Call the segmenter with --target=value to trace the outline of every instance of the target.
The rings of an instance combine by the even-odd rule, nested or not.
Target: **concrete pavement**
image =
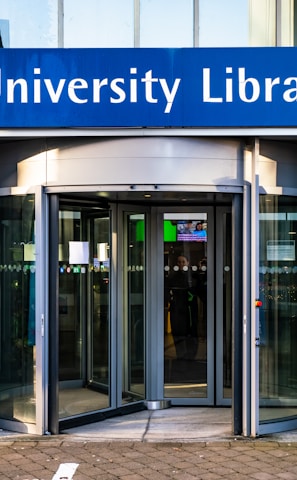
[[[57,436],[44,436],[22,435],[2,431],[0,439],[0,480],[7,480],[136,480],[151,479],[163,480],[175,479],[184,480],[201,479],[205,480],[230,479],[250,479],[259,480],[282,479],[290,480],[297,479],[297,432],[290,432],[254,439],[233,436],[231,430],[231,410],[226,408],[219,409],[205,408],[173,408],[157,411],[143,411],[68,430]]]
[[[63,433],[83,439],[85,438],[102,441],[124,440],[131,441],[156,442],[170,441],[179,442],[185,442],[209,439],[215,440],[229,439],[233,438],[231,426],[231,408],[223,408],[217,409],[205,407],[198,408],[192,407],[183,408],[177,407],[171,407],[171,408],[159,410],[145,410],[135,413],[123,416],[118,416],[99,422],[80,427],[69,429]]]
[[[159,442],[186,442],[203,441],[244,440],[244,438],[239,436],[235,438],[232,432],[231,408],[193,407],[172,407],[167,409],[151,411],[146,410],[123,416],[118,416],[99,422],[66,430],[63,433],[78,439],[87,439],[99,441],[113,441],[117,440],[126,441]],[[262,439],[279,442],[292,442],[297,444],[297,430],[268,435]]]

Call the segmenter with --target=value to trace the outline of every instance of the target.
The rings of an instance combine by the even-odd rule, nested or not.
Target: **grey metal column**
[[[242,300],[242,263],[241,261],[243,248],[242,241],[242,197],[239,195],[235,195],[233,200],[232,211],[232,221],[233,225],[232,234],[232,241],[233,249],[232,254],[233,276],[232,286],[233,312],[233,337],[232,341],[233,345],[232,374],[232,426],[234,435],[241,435],[243,430],[242,425],[242,403],[242,368],[243,364],[242,353],[243,340],[242,333],[242,313],[243,309]]]
[[[250,176],[247,172],[250,166],[251,153],[247,148],[244,157],[244,171],[246,172],[243,196],[243,224],[242,275],[242,344],[243,342],[242,356],[242,432],[244,436],[249,436],[251,431],[251,371],[250,367],[251,361],[250,349],[251,339],[251,324],[250,320],[251,314],[251,307],[250,303],[251,293],[251,239],[250,235],[251,217],[251,193]]]
[[[199,47],[199,0],[194,0],[193,5],[193,16],[194,20],[193,25],[193,46],[195,47]]]
[[[47,300],[48,280],[46,273],[48,270],[47,246],[48,229],[47,225],[48,221],[46,198],[42,186],[35,187],[35,219],[36,223],[35,234],[36,266],[35,289],[35,310],[36,332],[36,423],[37,433],[42,434],[46,433],[48,429],[48,314],[48,304]]]
[[[63,48],[64,46],[64,0],[58,0],[58,44],[58,48]]]
[[[259,274],[258,276],[259,264],[258,260],[259,252],[259,231],[258,227],[259,211],[259,178],[257,172],[257,167],[259,155],[259,139],[255,138],[249,152],[246,151],[245,160],[245,178],[243,218],[243,327],[243,435],[247,436],[249,435],[256,436],[257,434],[259,409],[258,352],[257,340],[259,327],[258,318],[258,313],[255,307],[255,301],[258,296],[259,288]]]
[[[58,195],[50,195],[49,198],[49,259],[49,397],[49,431],[53,434],[59,434],[59,326],[58,303],[58,290],[59,286],[58,281],[58,246],[59,234],[58,230],[59,206],[59,199]]]
[[[251,353],[251,434],[254,438],[258,433],[259,421],[259,311],[255,306],[255,302],[259,295],[259,179],[258,170],[259,148],[259,140],[257,137],[254,142],[252,158],[252,170],[251,199],[251,286],[251,295],[250,299],[251,317],[251,341],[250,345]]]
[[[149,229],[150,235],[148,239],[148,263],[149,273],[148,296],[151,300],[147,312],[149,320],[147,328],[147,349],[148,355],[147,362],[147,401],[158,401],[163,400],[164,393],[163,390],[164,381],[163,360],[163,340],[164,336],[162,316],[164,311],[163,306],[163,293],[164,289],[163,282],[163,270],[161,266],[163,263],[163,238],[162,234],[163,230],[163,220],[162,216],[157,209],[152,208],[149,222]]]

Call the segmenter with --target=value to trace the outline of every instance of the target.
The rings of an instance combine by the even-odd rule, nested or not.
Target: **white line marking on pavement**
[[[73,463],[64,463],[60,465],[55,475],[52,478],[52,480],[72,480],[75,472],[79,464]]]

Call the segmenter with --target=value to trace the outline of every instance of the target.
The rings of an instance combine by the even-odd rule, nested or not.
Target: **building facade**
[[[56,434],[67,426],[81,424],[147,407],[147,402],[163,405],[230,407],[232,412],[233,434],[251,436],[297,428],[297,329],[296,244],[297,218],[296,105],[297,99],[296,2],[292,0],[90,0],[26,0],[8,0],[0,5],[1,48],[0,53],[0,246],[0,427],[22,432]]]

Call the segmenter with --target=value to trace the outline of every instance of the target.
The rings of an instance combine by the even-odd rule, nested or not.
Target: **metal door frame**
[[[123,355],[123,316],[127,316],[126,307],[126,302],[124,285],[126,280],[123,277],[123,270],[125,263],[125,257],[127,249],[127,227],[126,220],[128,215],[139,214],[144,214],[145,224],[145,272],[144,270],[145,280],[144,298],[145,306],[144,344],[145,352],[145,385],[146,397],[148,393],[148,384],[147,380],[150,373],[148,361],[148,347],[150,343],[148,339],[150,327],[147,320],[150,316],[151,306],[148,300],[150,297],[150,288],[149,283],[148,268],[150,256],[150,238],[148,234],[151,215],[150,212],[150,207],[134,205],[127,203],[117,205],[117,231],[118,235],[117,256],[117,264],[123,267],[117,269],[117,297],[116,295],[117,308],[117,360],[118,364],[116,386],[117,384],[117,408],[126,408],[122,403],[123,372],[123,368],[121,368]],[[141,400],[138,402],[134,402],[133,405],[144,402]]]
[[[232,398],[224,398],[223,386],[223,364],[222,360],[223,356],[223,325],[221,313],[224,311],[224,299],[223,284],[224,268],[226,267],[223,263],[223,238],[218,233],[223,231],[223,214],[232,212],[231,207],[225,206],[215,207],[216,236],[215,247],[216,263],[215,268],[215,278],[216,292],[215,299],[216,307],[215,311],[216,335],[215,343],[216,357],[215,361],[216,365],[215,371],[216,375],[216,405],[221,406],[231,406],[232,402]],[[232,259],[232,267],[230,270],[230,275],[232,275],[232,285],[233,283],[233,259],[230,251],[230,256]],[[231,348],[231,353],[232,357],[231,362],[231,377],[232,379],[233,359],[234,353]],[[234,315],[232,315],[231,319],[232,329],[232,333],[234,328]],[[233,290],[231,291],[232,303],[234,304]],[[233,386],[233,382],[232,380],[231,390]],[[230,340],[232,343],[232,334]]]
[[[87,314],[86,323],[85,339],[83,338],[85,342],[84,349],[85,361],[86,365],[82,369],[87,381],[93,377],[93,359],[92,355],[93,345],[93,332],[88,319],[93,313],[93,307],[91,289],[93,285],[90,279],[90,271],[87,276],[86,289],[87,287],[86,296],[86,307],[85,309]],[[94,242],[94,220],[100,219],[108,217],[109,223],[110,254],[111,259],[112,257],[112,253],[111,234],[113,213],[111,208],[106,207],[101,209],[90,210],[89,212],[82,212],[82,224],[87,233],[87,237],[94,250],[94,245],[91,244]],[[109,291],[109,312],[111,313],[111,294]],[[110,269],[110,278],[111,276],[111,267]],[[110,324],[111,322],[111,315],[110,315]],[[112,282],[109,283],[112,287]],[[109,338],[111,334],[109,331]],[[110,392],[111,390],[111,384],[110,386]]]

